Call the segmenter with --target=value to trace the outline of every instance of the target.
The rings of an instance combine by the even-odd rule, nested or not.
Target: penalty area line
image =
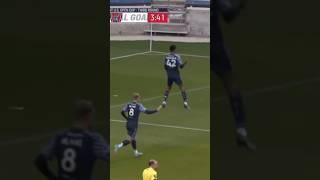
[[[180,126],[171,125],[161,124],[151,123],[139,122],[139,124],[143,125],[156,127],[171,128],[176,129],[189,130],[194,131],[205,132],[210,133],[210,130],[208,129],[195,128]],[[118,120],[112,119],[109,121],[119,123],[126,123],[126,121],[122,120]]]

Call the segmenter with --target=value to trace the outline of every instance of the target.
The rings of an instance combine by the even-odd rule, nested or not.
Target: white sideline
[[[195,131],[206,132],[210,133],[210,130],[208,129],[194,128],[179,126],[171,125],[161,124],[151,123],[139,122],[139,124],[149,126],[159,127],[168,128],[178,129],[187,130]],[[126,123],[126,121],[120,120],[111,119],[110,121],[113,122],[122,123]]]

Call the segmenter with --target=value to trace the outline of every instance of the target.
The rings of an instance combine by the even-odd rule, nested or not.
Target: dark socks
[[[130,142],[129,140],[124,140],[122,141],[123,145],[124,146],[125,146],[131,143]]]
[[[169,94],[169,91],[167,90],[165,90],[164,95],[164,101],[168,101],[167,100]]]
[[[186,91],[181,91],[182,97],[183,97],[183,101],[186,102],[187,100],[187,96]]]
[[[137,149],[136,146],[136,140],[132,140],[131,143],[132,148],[135,150]]]
[[[240,93],[233,93],[235,94],[231,94],[229,98],[230,98],[230,102],[231,106],[233,112],[236,125],[236,128],[244,128],[245,126],[245,117],[244,106],[242,97]]]

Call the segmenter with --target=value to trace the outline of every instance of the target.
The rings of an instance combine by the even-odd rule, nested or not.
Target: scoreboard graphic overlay
[[[110,23],[168,23],[169,21],[168,9],[166,8],[110,8]]]

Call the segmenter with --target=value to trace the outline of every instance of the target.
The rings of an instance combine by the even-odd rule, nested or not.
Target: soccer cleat
[[[114,144],[114,151],[117,152],[118,152],[119,148],[120,149],[117,143],[115,146]]]
[[[247,149],[247,150],[254,151],[256,150],[256,145],[250,141],[248,137],[246,136],[248,135],[244,135],[240,133],[237,133],[237,137],[236,138],[237,144],[239,147],[243,147]]]
[[[135,157],[139,157],[143,155],[143,153],[141,152],[135,151],[134,154]]]
[[[190,107],[187,102],[184,102],[183,104],[185,109],[190,110]]]
[[[165,102],[167,101],[163,101],[162,104],[162,108],[165,108],[167,103]]]

